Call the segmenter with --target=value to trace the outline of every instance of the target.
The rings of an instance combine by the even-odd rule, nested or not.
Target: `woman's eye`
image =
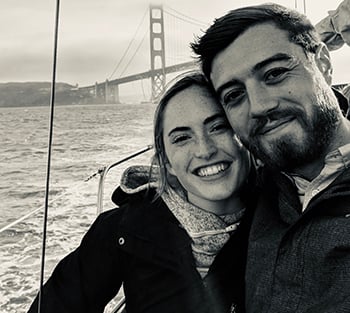
[[[214,131],[219,131],[224,130],[231,129],[231,128],[228,122],[223,122],[216,124],[212,126],[211,130]]]
[[[188,135],[176,135],[178,136],[174,136],[171,141],[171,143],[176,144],[180,143],[184,143],[186,140],[190,139],[190,136]]]
[[[244,90],[240,89],[238,90],[233,90],[229,91],[224,95],[223,100],[223,105],[227,106],[231,106],[239,103],[242,98],[243,98],[245,93]]]
[[[271,70],[265,73],[267,74],[263,75],[265,76],[265,80],[266,82],[270,82],[275,83],[273,82],[278,82],[284,78],[286,73],[288,72],[288,69],[286,68],[275,68]]]

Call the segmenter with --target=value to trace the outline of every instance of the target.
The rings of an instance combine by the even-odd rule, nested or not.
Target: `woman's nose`
[[[204,137],[199,139],[196,146],[195,151],[195,156],[199,158],[209,159],[210,158],[217,152],[217,147],[215,143],[210,137],[206,136]]]

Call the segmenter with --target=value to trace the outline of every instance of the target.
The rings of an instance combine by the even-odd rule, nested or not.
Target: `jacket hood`
[[[157,167],[154,167],[142,165],[135,165],[128,168],[123,172],[120,183],[119,187],[114,191],[112,196],[112,200],[115,204],[119,205],[131,195],[150,189],[156,189],[158,186],[158,182],[159,172]]]

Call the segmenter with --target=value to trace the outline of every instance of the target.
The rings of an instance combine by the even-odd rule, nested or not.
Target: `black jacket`
[[[311,200],[305,211],[301,214],[301,206],[296,189],[290,179],[283,175],[274,173],[265,173],[263,182],[265,187],[262,200],[260,200],[255,212],[249,240],[247,269],[246,274],[246,311],[252,313],[350,313],[350,170],[346,169],[339,177],[324,190]]]
[[[113,199],[120,207],[106,212],[100,215],[84,237],[79,247],[59,263],[44,287],[42,313],[76,313],[80,312],[91,313],[103,312],[105,306],[118,292],[123,282],[127,312],[178,313],[194,312],[199,313],[233,312],[232,303],[236,303],[236,312],[240,312],[239,307],[243,305],[243,284],[247,231],[248,223],[242,222],[238,230],[226,244],[217,256],[206,277],[203,281],[196,269],[192,254],[190,238],[161,199],[154,201],[154,191],[143,191],[130,195],[123,193],[119,187],[114,194]],[[37,298],[30,308],[29,313],[37,313]],[[248,213],[244,219],[248,219]]]

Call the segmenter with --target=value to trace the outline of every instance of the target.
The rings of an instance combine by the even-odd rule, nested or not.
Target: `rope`
[[[1,233],[9,229],[23,221],[33,215],[41,211],[45,208],[45,205],[40,206],[42,207],[37,208],[25,215],[17,219],[4,227],[0,229],[0,233]],[[64,196],[69,192],[78,187],[84,183],[88,181],[97,175],[100,172],[97,172],[91,175],[83,181],[78,183],[74,185],[64,192],[55,198],[50,201],[50,205],[51,204],[60,199]]]
[[[60,0],[56,0],[56,9],[54,37],[53,65],[52,80],[51,86],[50,109],[50,118],[49,131],[48,146],[47,169],[46,183],[45,196],[45,203],[44,216],[43,229],[42,252],[41,266],[40,277],[40,283],[38,305],[38,313],[42,312],[41,311],[42,299],[42,293],[44,277],[45,255],[46,241],[47,227],[48,209],[49,187],[50,178],[51,158],[53,131],[54,110],[55,94],[56,71],[57,65],[57,56],[58,36],[59,16]]]

